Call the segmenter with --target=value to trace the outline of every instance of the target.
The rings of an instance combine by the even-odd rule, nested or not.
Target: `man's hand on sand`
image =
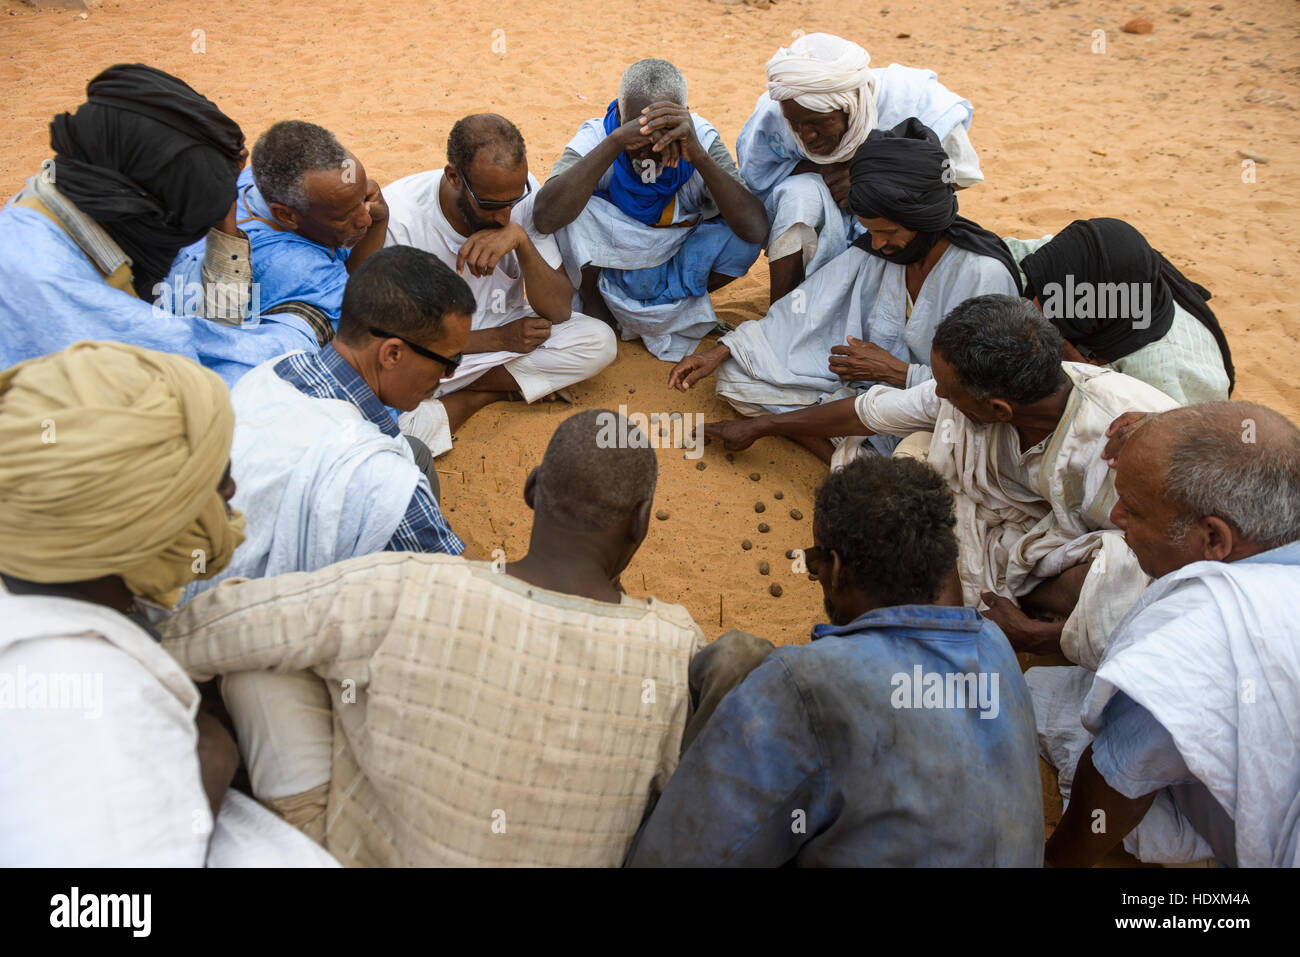
[[[513,251],[526,239],[523,227],[514,221],[499,229],[484,229],[474,233],[465,241],[457,257],[456,271],[459,275],[466,267],[474,277],[483,277],[493,272],[500,260]]]
[[[722,361],[722,357],[715,358],[712,349],[709,353],[695,354],[685,357],[671,370],[668,380],[668,386],[684,392],[693,387],[697,382],[713,373]]]
[[[750,419],[740,419],[705,423],[704,430],[706,436],[720,439],[723,443],[725,449],[729,451],[740,451],[749,447],[759,436],[754,420]]]
[[[503,351],[525,354],[531,352],[549,338],[552,324],[549,320],[535,316],[527,316],[500,327],[500,333]]]
[[[1115,468],[1119,454],[1128,440],[1146,418],[1149,413],[1131,411],[1122,414],[1112,421],[1105,433],[1108,439],[1101,456],[1111,468]]]

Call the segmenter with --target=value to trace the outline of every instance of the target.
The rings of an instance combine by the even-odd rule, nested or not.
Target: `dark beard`
[[[456,204],[459,211],[469,226],[472,233],[484,230],[503,228],[502,224],[493,220],[482,220],[478,219],[471,204],[467,193],[462,189],[457,198]]]
[[[920,232],[905,246],[896,252],[888,254],[867,246],[867,251],[894,264],[906,265],[918,262],[926,256],[943,236],[943,232]]]

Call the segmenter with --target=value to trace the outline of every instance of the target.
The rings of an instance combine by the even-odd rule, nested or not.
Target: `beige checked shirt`
[[[651,600],[614,605],[542,590],[492,570],[491,565],[444,555],[381,553],[351,559],[314,572],[223,583],[185,606],[162,626],[166,647],[195,679],[245,670],[313,671],[327,682],[334,709],[334,754],[325,822],[325,848],[347,865],[619,865],[625,857],[652,790],[660,791],[675,768],[689,707],[688,667],[706,640],[684,608]]]

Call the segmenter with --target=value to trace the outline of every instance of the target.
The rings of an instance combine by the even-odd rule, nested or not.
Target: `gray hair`
[[[342,169],[347,159],[347,152],[331,132],[317,125],[302,121],[282,121],[274,125],[259,137],[252,151],[251,162],[253,179],[259,191],[268,203],[280,203],[302,213],[309,203],[304,184],[304,176],[312,171]]]
[[[1214,402],[1177,408],[1149,420],[1173,431],[1164,496],[1179,512],[1169,531],[1175,546],[1181,546],[1193,524],[1202,517],[1216,516],[1231,524],[1247,541],[1270,548],[1300,540],[1300,429],[1274,410],[1249,402]]]
[[[687,82],[679,69],[669,62],[661,59],[648,58],[640,60],[629,66],[622,76],[619,89],[618,102],[620,123],[628,120],[628,103],[645,105],[660,101],[671,102],[683,106],[687,105]]]
[[[1049,397],[1066,383],[1066,376],[1062,367],[1063,341],[1059,330],[1028,301],[1017,296],[989,294],[967,299],[952,309],[935,330],[931,345],[953,368],[961,383],[975,400],[997,397],[1023,406]]]

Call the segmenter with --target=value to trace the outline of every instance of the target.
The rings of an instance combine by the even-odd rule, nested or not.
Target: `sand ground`
[[[47,155],[50,116],[82,102],[86,80],[113,62],[146,62],[181,76],[239,121],[250,141],[275,120],[305,118],[333,129],[380,183],[445,163],[445,134],[460,115],[494,110],[516,121],[528,142],[530,167],[542,179],[581,121],[603,113],[625,65],[645,55],[669,58],[687,74],[692,108],[713,121],[731,147],[763,86],[764,61],[799,32],[833,32],[864,44],[878,67],[894,62],[931,69],[976,106],[971,133],[987,182],[961,194],[962,213],[1002,235],[1037,236],[1057,231],[1075,218],[1110,215],[1130,220],[1189,277],[1208,287],[1235,353],[1239,398],[1260,401],[1300,420],[1296,349],[1300,184],[1300,6],[1280,0],[1136,4],[1114,0],[973,0],[965,4],[845,0],[685,0],[652,8],[626,0],[606,0],[586,6],[540,0],[350,3],[338,1],[105,0],[85,15],[0,0],[1,185],[13,192]],[[703,472],[680,450],[662,449],[657,508],[666,510],[623,578],[629,591],[684,603],[710,637],[735,626],[782,643],[802,642],[822,614],[819,587],[792,572],[784,551],[811,544],[812,496],[825,469],[805,451],[766,439],[728,462],[717,445],[705,449]],[[474,417],[441,463],[445,501],[457,530],[486,551],[502,547],[511,559],[525,551],[530,522],[520,489],[566,407],[497,405]],[[580,407],[727,416],[709,383],[685,396],[665,388],[669,367],[626,342],[617,361],[599,377],[576,388]],[[767,273],[762,259],[750,275],[714,295],[720,317],[734,322],[761,317],[767,305]],[[1154,23],[1150,35],[1126,35],[1119,27],[1137,15]],[[1060,802],[1045,775],[1048,826],[1059,818]]]

